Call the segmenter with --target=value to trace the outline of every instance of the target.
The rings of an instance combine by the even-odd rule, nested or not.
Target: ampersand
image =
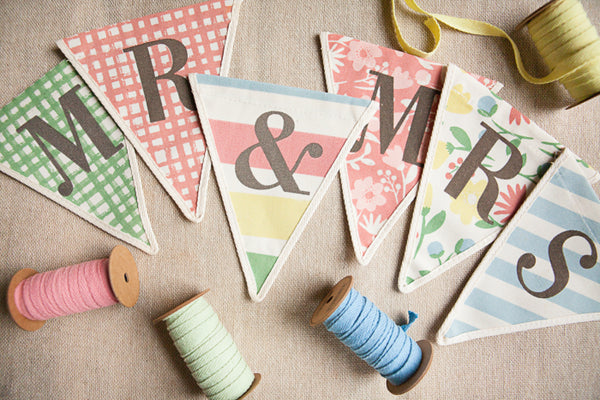
[[[260,190],[270,189],[280,185],[285,192],[309,195],[309,192],[300,190],[294,178],[293,174],[299,166],[306,152],[313,158],[319,158],[323,152],[323,148],[317,143],[311,143],[304,147],[300,153],[293,167],[289,168],[277,144],[277,142],[290,136],[294,132],[295,124],[293,120],[288,114],[278,111],[271,111],[261,114],[257,119],[255,125],[255,132],[258,142],[245,150],[238,156],[235,165],[235,172],[237,177],[241,183],[250,188]],[[250,157],[253,151],[259,148],[261,148],[276,177],[276,182],[269,184],[263,184],[257,180],[250,167]],[[268,120],[271,115],[277,115],[281,117],[283,121],[283,125],[279,137],[274,137],[268,125]]]

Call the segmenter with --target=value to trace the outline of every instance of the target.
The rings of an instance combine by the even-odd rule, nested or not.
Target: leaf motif
[[[420,58],[416,58],[416,59],[424,68],[429,70],[433,70],[433,66],[426,60],[419,57]]]
[[[492,223],[493,224],[488,224],[488,223],[482,220],[480,220],[475,223],[475,225],[476,227],[484,229],[489,229],[495,227],[496,225]]]
[[[432,233],[436,231],[444,224],[446,216],[446,212],[445,211],[441,211],[433,217],[432,218],[425,226],[424,228],[423,235],[431,234]]]
[[[414,279],[409,277],[407,277],[406,280],[406,284],[408,285],[412,283],[413,281],[414,283]]]
[[[489,117],[490,115],[489,113],[481,109],[479,109],[477,110],[479,114],[485,117]]]
[[[424,217],[428,215],[430,211],[430,208],[428,207],[423,207],[421,213],[422,216]]]
[[[438,259],[442,257],[444,255],[445,251],[443,250],[442,249],[439,253],[435,254],[430,254],[430,257],[434,259]]]
[[[368,166],[372,166],[375,165],[375,161],[372,160],[368,158],[364,158],[360,161],[362,161],[362,163]]]
[[[464,239],[460,239],[456,242],[454,250],[456,254],[460,254],[461,253],[461,249],[464,242]]]
[[[488,114],[489,114],[489,117],[493,116],[497,111],[498,110],[498,106],[496,103],[490,110]]]
[[[460,144],[469,151],[473,148],[472,147],[471,141],[467,133],[462,128],[456,127],[451,127],[450,130],[451,131],[453,135]]]
[[[448,142],[446,144],[446,149],[450,155],[451,154],[452,154],[455,149],[455,147],[452,143]]]
[[[420,270],[419,273],[421,277],[422,275],[422,277],[430,273],[430,271],[426,270]]]
[[[522,168],[525,167],[527,160],[527,155],[528,154],[524,153],[522,155]]]

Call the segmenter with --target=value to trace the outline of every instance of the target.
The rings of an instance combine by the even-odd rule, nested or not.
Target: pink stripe
[[[312,143],[318,143],[323,149],[323,154],[317,158],[312,158],[309,154],[305,154],[296,173],[321,177],[326,176],[347,139],[295,131],[289,136],[276,143],[290,168],[294,165],[304,147]],[[253,125],[242,124],[218,120],[210,120],[210,124],[216,145],[220,162],[227,164],[234,164],[241,153],[258,142]],[[250,156],[250,166],[257,168],[272,169],[261,148],[256,148]],[[275,138],[280,135],[280,129],[272,129],[271,132]]]

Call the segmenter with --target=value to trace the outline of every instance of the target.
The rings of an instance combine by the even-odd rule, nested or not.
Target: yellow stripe
[[[286,240],[290,237],[296,226],[303,215],[310,202],[308,201],[269,196],[230,192],[230,196],[236,216],[242,235],[254,236]]]

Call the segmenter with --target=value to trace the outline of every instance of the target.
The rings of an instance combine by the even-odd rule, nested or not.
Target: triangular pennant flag
[[[83,33],[58,41],[59,47],[100,100],[185,216],[192,221],[199,222],[204,214],[207,187],[210,174],[210,161],[186,75],[192,72],[227,75],[241,0],[210,0],[206,2],[135,19]]]
[[[451,344],[476,338],[563,324],[600,319],[600,267],[598,263],[598,252],[600,248],[600,200],[592,188],[585,172],[571,152],[565,150],[535,188],[492,246],[471,278],[439,331],[437,339],[440,344]]]
[[[0,171],[10,176],[54,201],[110,234],[151,254],[156,254],[158,247],[147,216],[134,150],[98,100],[68,62],[64,60],[0,110]]]
[[[377,105],[368,100],[250,81],[197,74],[191,74],[190,80],[211,154],[218,183],[251,298],[257,302],[264,298],[304,228],[326,191],[363,126],[374,114]]]
[[[414,199],[422,168],[442,85],[443,66],[408,54],[341,35],[322,33],[321,37],[325,74],[329,92],[360,98],[370,98],[380,104],[378,112],[365,127],[340,170],[343,194],[349,228],[356,257],[362,265],[368,264],[392,227]],[[503,85],[486,78],[476,78],[496,93]]]
[[[550,163],[563,146],[534,123],[471,76],[454,65],[449,65],[442,92],[419,188],[399,279],[400,291],[408,292],[424,284],[481,249],[494,240],[518,208],[525,196],[544,173]],[[598,179],[598,173],[581,161],[587,178]]]

